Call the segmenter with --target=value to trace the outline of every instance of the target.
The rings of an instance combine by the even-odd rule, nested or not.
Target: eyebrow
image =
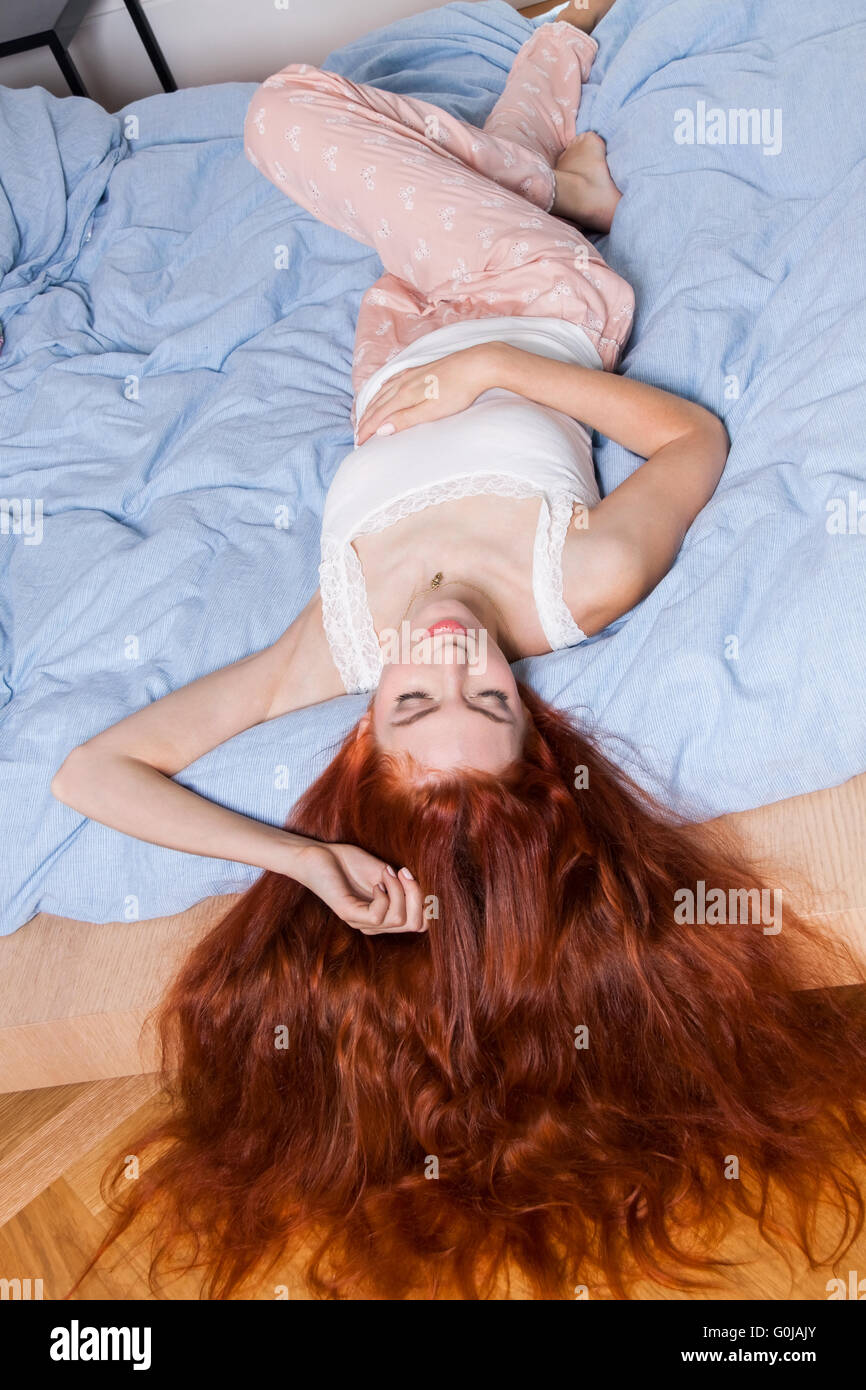
[[[465,697],[461,697],[468,708],[477,712],[494,722],[502,724],[512,724],[516,722],[512,715],[506,718],[496,715],[491,711],[469,701]],[[439,708],[439,705],[428,705],[426,708],[416,711],[407,718],[399,721],[391,721],[391,727],[406,727],[429,715]]]

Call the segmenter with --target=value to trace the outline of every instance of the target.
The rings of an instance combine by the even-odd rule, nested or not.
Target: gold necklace
[[[438,571],[427,586],[414,590],[401,618],[401,622],[405,619],[415,600],[425,592],[431,590],[437,590],[444,581],[443,571]],[[484,590],[468,581],[462,580],[448,581],[454,583],[460,583],[481,594],[494,609],[502,621],[502,627],[506,627],[504,616],[500,608]]]

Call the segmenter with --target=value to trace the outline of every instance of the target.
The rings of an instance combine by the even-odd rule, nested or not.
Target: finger
[[[406,903],[406,930],[425,933],[428,929],[428,924],[424,917],[424,900],[420,885],[411,875],[409,870],[404,867],[398,873],[403,886]]]
[[[423,913],[424,900],[421,888],[408,869],[404,867],[400,871],[394,883],[395,891],[391,894],[392,906],[383,923],[383,930],[419,933],[424,933],[429,929]]]
[[[384,403],[391,399],[406,383],[407,376],[414,375],[413,369],[407,369],[406,371],[396,374],[385,383],[367,404],[362,419],[369,419],[372,413],[379,411]]]
[[[344,912],[340,914],[348,925],[360,930],[383,931],[386,917],[390,907],[390,896],[381,884],[376,884],[372,891],[372,897],[369,902],[357,896],[347,896]]]
[[[384,880],[389,902],[387,911],[381,925],[381,930],[387,931],[404,929],[406,921],[406,902],[403,883],[396,874],[385,873]]]
[[[374,408],[371,406],[365,414],[359,426],[358,434],[360,443],[365,442],[381,428],[388,425],[393,419],[395,412],[416,404],[418,399],[417,387],[411,383],[407,383],[399,390],[392,393]]]
[[[416,403],[423,399],[425,388],[425,378],[419,369],[408,369],[385,384],[365,409],[361,421],[365,437],[374,432],[383,422],[387,421],[392,410]]]
[[[375,409],[405,387],[408,382],[414,379],[415,372],[408,370],[392,377],[382,386],[368,404],[367,411]]]
[[[404,431],[414,425],[438,418],[441,413],[437,407],[438,403],[426,400],[399,408],[394,408],[388,413],[387,422],[392,428],[388,433],[395,433]]]
[[[374,418],[378,418],[382,415],[383,411],[392,400],[397,393],[395,388],[381,391],[367,406],[359,423],[361,428],[368,430]]]

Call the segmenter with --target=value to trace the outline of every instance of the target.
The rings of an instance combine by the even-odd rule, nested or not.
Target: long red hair
[[[842,1254],[863,1225],[863,1204],[854,1169],[866,1154],[866,1024],[827,995],[819,1000],[797,988],[794,942],[822,951],[818,934],[788,910],[778,935],[756,923],[722,926],[679,923],[675,895],[683,888],[753,889],[763,883],[709,828],[679,824],[627,779],[570,721],[520,685],[530,721],[522,756],[504,775],[444,774],[419,782],[358,729],[294,810],[290,827],[325,841],[353,843],[413,871],[429,901],[426,934],[365,936],[341,923],[311,891],[267,871],[190,954],[160,1011],[164,1067],[172,1113],[137,1146],[145,1161],[138,1182],[124,1181],[122,1159],[112,1178],[116,1221],[90,1265],[139,1217],[153,1216],[151,1279],[184,1262],[205,1271],[204,1295],[222,1299],[300,1255],[312,1294],[327,1297],[497,1297],[515,1272],[536,1298],[574,1297],[574,1286],[599,1281],[620,1298],[639,1274],[682,1287],[708,1271],[728,1213],[746,1212],[771,1242],[788,1233],[814,1264]],[[808,1226],[820,1196],[833,1200],[844,1218],[836,1251],[813,1251]]]

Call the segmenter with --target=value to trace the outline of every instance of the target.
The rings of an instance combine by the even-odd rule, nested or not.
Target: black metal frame
[[[170,70],[139,0],[124,0],[125,5],[163,89],[167,92],[177,90],[177,85]]]
[[[44,46],[49,47],[72,94],[87,97],[88,93],[78,70],[68,50],[68,46],[77,31],[91,0],[71,0],[52,28],[19,38],[0,42],[0,57],[6,56]],[[139,0],[123,0],[160,83],[166,92],[177,90],[177,85]]]

